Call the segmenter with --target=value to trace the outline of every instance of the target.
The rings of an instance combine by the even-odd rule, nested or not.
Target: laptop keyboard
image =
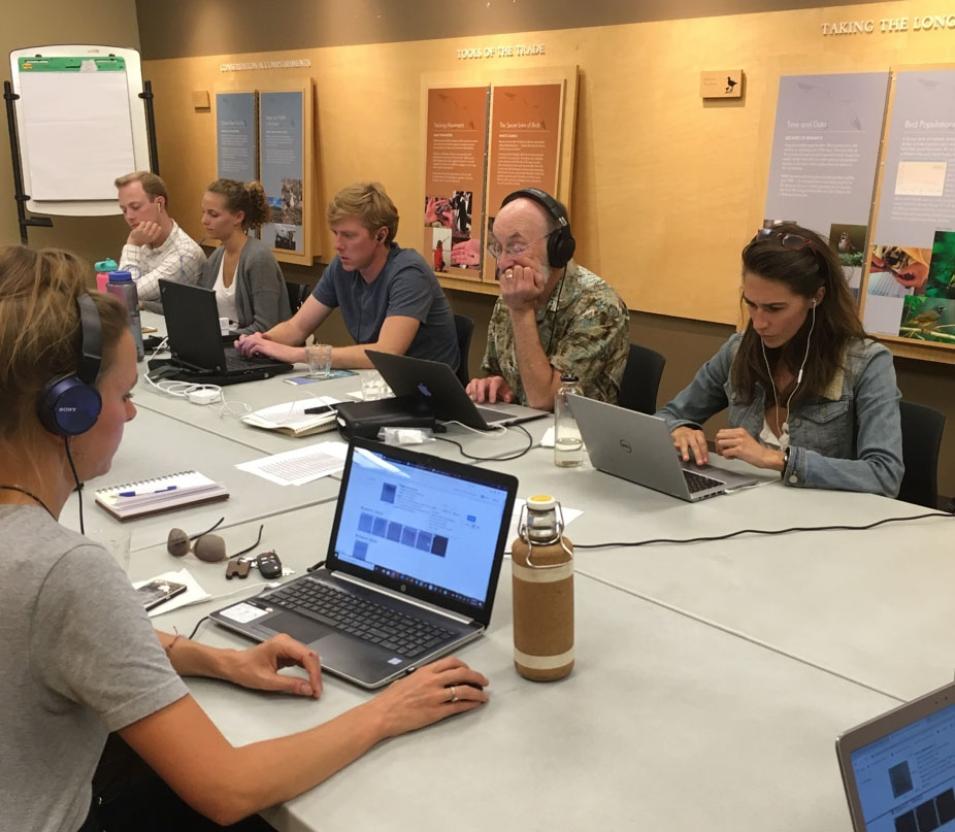
[[[254,369],[258,369],[265,365],[276,363],[272,359],[254,358],[245,358],[235,351],[229,350],[225,350],[226,369],[230,371],[237,371]]]
[[[348,634],[383,647],[407,658],[414,658],[431,650],[455,636],[452,631],[423,621],[374,602],[336,589],[325,583],[313,580],[295,582],[267,596],[269,602],[279,607],[309,615]]]
[[[684,469],[682,469],[685,480],[691,494],[694,494],[703,490],[724,485],[722,481],[714,478]]]

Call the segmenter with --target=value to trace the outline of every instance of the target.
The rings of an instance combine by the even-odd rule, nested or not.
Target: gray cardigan
[[[291,316],[291,311],[286,283],[278,264],[268,247],[260,239],[249,237],[240,255],[235,278],[235,298],[239,333],[249,333],[267,330]],[[225,251],[224,246],[220,246],[209,257],[203,267],[199,285],[210,290],[214,287]]]

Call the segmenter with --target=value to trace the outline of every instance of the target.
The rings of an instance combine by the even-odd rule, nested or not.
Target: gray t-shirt
[[[376,279],[368,285],[357,270],[346,270],[337,256],[331,262],[313,291],[316,300],[331,308],[340,307],[346,327],[358,344],[377,342],[385,317],[404,316],[418,319],[420,326],[406,354],[413,357],[442,362],[457,370],[460,358],[453,315],[446,297],[432,270],[418,252],[412,249],[403,249],[392,242],[386,264]]]
[[[119,730],[186,696],[186,686],[172,668],[126,575],[104,548],[58,525],[41,507],[0,504],[0,683],[0,825],[5,829],[63,832],[77,830],[89,812],[92,777],[109,732]]]

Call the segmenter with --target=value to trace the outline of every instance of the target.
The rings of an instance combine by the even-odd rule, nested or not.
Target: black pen
[[[304,411],[305,414],[310,415],[323,413],[330,412],[336,409],[334,405],[322,405],[306,408]]]

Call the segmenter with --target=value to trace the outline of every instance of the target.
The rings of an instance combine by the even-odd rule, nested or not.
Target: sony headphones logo
[[[65,406],[61,406],[57,408],[59,412],[68,413],[74,413],[78,411],[78,408]]]

